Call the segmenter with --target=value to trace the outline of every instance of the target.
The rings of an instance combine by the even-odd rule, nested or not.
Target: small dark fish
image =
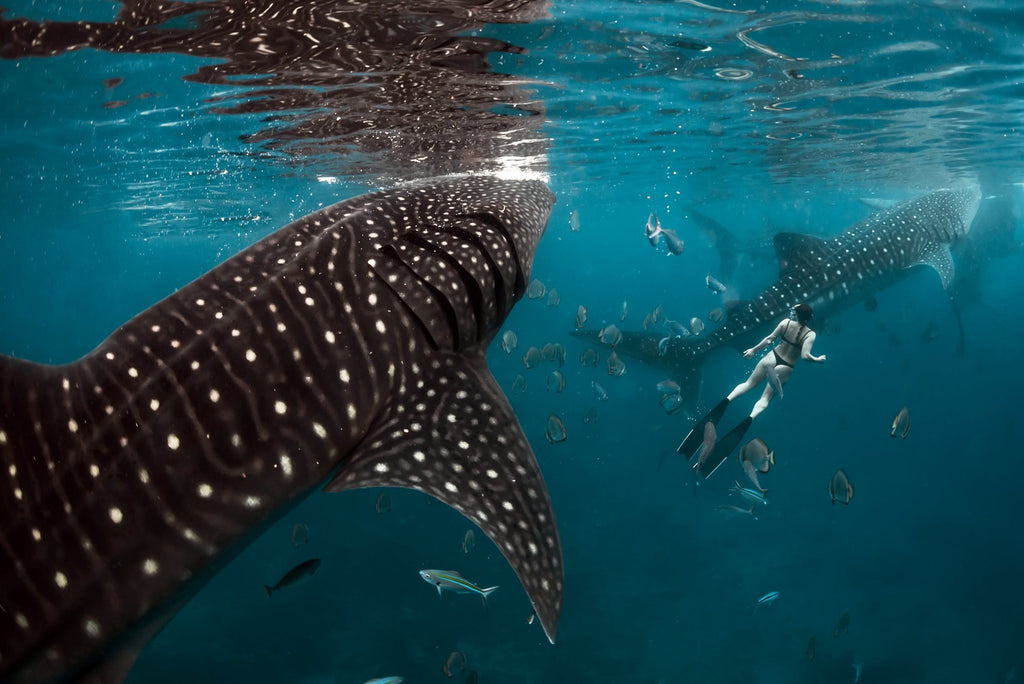
[[[708,318],[711,322],[715,323],[719,323],[723,321],[725,317],[725,312],[721,307],[717,307],[708,312]]]
[[[552,289],[548,292],[547,301],[547,307],[557,307],[560,303],[560,295],[556,289]]]
[[[665,320],[664,309],[663,305],[659,304],[651,313],[653,321],[656,324],[661,322]]]
[[[293,526],[291,541],[294,547],[298,547],[301,544],[309,544],[309,529],[307,525],[303,523],[298,523]]]
[[[815,656],[816,642],[816,637],[812,636],[809,640],[807,648],[805,652],[809,659],[813,661]]]
[[[474,549],[476,545],[475,534],[473,530],[469,528],[464,535],[462,543],[462,548],[464,552],[468,554],[470,550]]]
[[[923,342],[932,342],[939,337],[940,329],[938,325],[933,322],[929,322],[926,327],[922,332],[920,336]]]
[[[643,320],[642,325],[642,329],[646,332],[650,331],[656,324],[653,317],[653,314],[648,313]]]
[[[269,599],[273,592],[295,584],[310,577],[314,574],[321,564],[321,559],[314,558],[302,562],[291,569],[273,586],[263,585],[267,596]]]
[[[575,326],[577,329],[581,329],[585,326],[587,319],[587,309],[583,305],[579,305],[577,311],[575,319]]]
[[[875,297],[871,296],[865,300],[864,305],[865,310],[869,312],[873,312],[877,310],[878,306],[878,302]]]
[[[720,281],[708,273],[706,277],[706,285],[711,291],[719,294],[725,292],[726,288]]]
[[[850,615],[849,612],[845,612],[839,619],[833,630],[833,637],[838,638],[841,633],[849,634]]]
[[[554,343],[545,343],[541,350],[541,358],[545,361],[553,361],[555,358],[555,347]]]
[[[128,104],[129,100],[110,100],[112,101],[107,101],[102,104],[104,109],[114,109],[122,107]]]
[[[685,403],[683,397],[679,392],[675,394],[663,394],[660,399],[659,402],[662,407],[668,415],[672,415],[678,412],[683,408]]]
[[[553,360],[557,363],[560,368],[564,367],[567,357],[567,352],[564,346],[560,343],[554,343],[552,351]]]
[[[529,284],[527,288],[527,295],[529,299],[537,299],[545,297],[546,289],[544,283],[537,279],[533,279]]]
[[[534,346],[530,346],[527,350],[523,357],[523,364],[529,369],[540,363],[542,359],[542,354],[541,350]]]
[[[608,393],[602,385],[596,381],[592,381],[592,389],[596,397],[600,401],[607,401],[609,397]]]
[[[548,376],[546,389],[550,392],[561,393],[565,388],[566,381],[564,375],[558,370],[553,370]]]
[[[467,659],[464,653],[456,650],[450,653],[445,663],[442,667],[442,671],[447,677],[451,678],[454,674],[457,668],[462,672],[466,671]]]
[[[613,350],[607,361],[608,374],[619,378],[625,373],[626,369],[625,363],[618,357],[617,353]]]
[[[833,504],[837,501],[845,505],[849,504],[854,494],[854,488],[847,475],[842,469],[838,469],[832,477],[829,483],[829,493]]]
[[[114,77],[103,80],[104,87],[108,89],[112,89],[118,86],[123,82],[123,78],[118,77]]]
[[[911,420],[908,408],[904,406],[898,413],[893,420],[891,430],[891,436],[895,438],[899,432],[902,439],[906,439],[911,427]]]
[[[575,209],[573,209],[570,214],[569,220],[570,232],[579,232],[581,226],[578,211]]]
[[[566,429],[563,422],[559,416],[555,414],[550,414],[545,432],[545,436],[551,444],[559,443],[567,439]]]
[[[579,359],[581,364],[585,366],[597,367],[599,360],[599,355],[595,350],[588,348],[581,354]]]
[[[375,503],[375,509],[378,514],[385,512],[390,512],[392,507],[392,501],[390,496],[387,492],[383,492],[377,495]]]
[[[517,392],[525,393],[527,386],[527,382],[525,378],[522,374],[517,374],[513,382],[512,389],[513,392]]]
[[[598,419],[598,415],[596,407],[590,407],[583,413],[582,420],[584,424],[592,424],[596,423]]]

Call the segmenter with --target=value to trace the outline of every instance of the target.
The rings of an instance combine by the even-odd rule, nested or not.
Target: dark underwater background
[[[108,46],[18,55],[0,46],[0,352],[51,364],[74,361],[135,314],[275,229],[314,210],[371,189],[437,173],[485,171],[502,154],[523,173],[545,177],[558,199],[534,262],[533,276],[560,293],[560,305],[523,298],[502,329],[516,332],[519,348],[506,355],[497,336],[487,358],[532,444],[552,496],[565,554],[566,592],[556,646],[549,645],[510,566],[482,532],[464,553],[467,519],[417,491],[389,490],[391,509],[377,513],[379,490],[313,495],[260,536],[215,576],[142,653],[129,683],[185,681],[348,683],[397,674],[410,683],[448,681],[441,669],[451,651],[462,651],[481,682],[854,682],[1011,682],[1024,664],[1024,545],[1021,533],[1021,321],[1022,104],[1024,17],[1013,2],[733,2],[559,2],[496,22],[478,20],[467,1],[451,25],[469,58],[426,61],[443,72],[424,102],[408,96],[392,109],[363,96],[358,84],[253,82],[279,68],[210,77],[202,69],[233,62],[168,46],[119,51]],[[623,376],[578,361],[587,344],[569,336],[579,304],[587,307],[590,325],[636,330],[656,305],[684,322],[723,304],[703,281],[720,268],[719,253],[692,216],[694,208],[728,228],[743,249],[729,292],[751,298],[778,276],[770,236],[784,230],[829,237],[874,212],[860,199],[900,200],[964,182],[978,182],[986,199],[969,243],[956,250],[959,278],[949,293],[927,267],[816,326],[824,365],[798,364],[790,384],[750,431],[775,449],[776,466],[760,480],[769,491],[757,518],[727,518],[715,506],[744,503],[728,488],[744,474],[733,458],[701,486],[675,452],[695,413],[665,414],[655,385],[668,374],[627,357]],[[4,19],[108,22],[124,8],[119,3],[5,3]],[[697,412],[708,409],[753,367],[726,348],[707,362]],[[437,593],[416,575],[424,567],[456,570],[481,586],[501,585],[484,607],[476,597]],[[565,392],[546,391],[551,361],[528,370],[521,361],[527,346],[565,345]],[[678,257],[650,248],[641,231],[652,210],[686,242]],[[324,561],[314,577],[267,598],[262,588],[312,556]],[[826,484],[841,467],[856,487],[850,506],[831,503]],[[330,108],[361,114],[340,131],[306,124]],[[891,421],[905,405],[914,421],[906,440],[889,437]],[[565,421],[567,440],[549,445],[544,428],[551,412]],[[439,128],[405,128],[419,110],[446,123]],[[740,421],[756,397],[735,401],[723,424]],[[197,20],[183,11],[167,29],[187,36]],[[302,100],[295,91],[321,95],[337,86],[337,99]],[[308,526],[309,543],[292,544],[296,524]],[[444,14],[438,2],[408,26]],[[754,608],[759,596],[780,591],[775,604]],[[610,395],[600,402],[590,387],[596,379]],[[443,92],[457,106],[434,113]],[[511,392],[518,373],[527,380],[525,392]],[[401,143],[434,135],[420,150]],[[391,129],[399,142],[369,141]],[[845,613],[850,629],[833,633]]]

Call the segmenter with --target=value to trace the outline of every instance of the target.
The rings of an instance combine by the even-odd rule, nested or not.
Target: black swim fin
[[[728,398],[724,398],[703,417],[699,420],[677,449],[677,453],[682,454],[689,460],[698,451],[704,440],[704,435],[705,425],[709,422],[716,426],[721,419],[729,405],[730,401]]]
[[[717,469],[736,448],[753,422],[753,418],[748,416],[729,432],[717,441],[712,450],[700,468],[701,475],[706,479]]]

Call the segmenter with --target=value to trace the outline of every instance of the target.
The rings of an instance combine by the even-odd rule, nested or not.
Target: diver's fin
[[[693,426],[693,428],[677,449],[677,453],[682,454],[689,460],[697,452],[704,440],[704,435],[705,425],[710,422],[715,426],[720,421],[730,402],[729,398],[724,398]]]
[[[717,469],[736,448],[753,422],[753,418],[748,416],[733,429],[717,441],[711,452],[700,468],[701,475],[706,479]]]

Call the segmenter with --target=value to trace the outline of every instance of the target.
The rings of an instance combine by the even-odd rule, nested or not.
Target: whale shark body
[[[617,351],[667,371],[681,387],[686,406],[695,407],[700,389],[701,367],[707,355],[726,345],[745,345],[790,312],[793,306],[801,302],[810,303],[819,317],[830,315],[902,279],[917,265],[928,265],[939,274],[943,287],[948,289],[954,278],[954,265],[949,247],[967,234],[979,207],[982,197],[977,186],[937,191],[880,211],[829,239],[794,233],[778,233],[773,239],[780,270],[778,279],[753,299],[733,303],[723,324],[704,338],[673,337],[659,346],[665,336],[624,330]],[[572,334],[596,342],[596,331],[577,331]]]
[[[333,205],[282,228],[127,322],[86,357],[65,366],[46,366],[0,356],[0,671],[3,682],[122,680],[142,647],[227,559],[319,485],[330,491],[379,486],[407,487],[429,493],[460,511],[490,536],[516,571],[550,640],[554,640],[562,602],[563,572],[559,537],[544,481],[516,417],[484,364],[485,349],[528,283],[535,249],[547,223],[554,197],[542,182],[462,176],[369,194]]]

